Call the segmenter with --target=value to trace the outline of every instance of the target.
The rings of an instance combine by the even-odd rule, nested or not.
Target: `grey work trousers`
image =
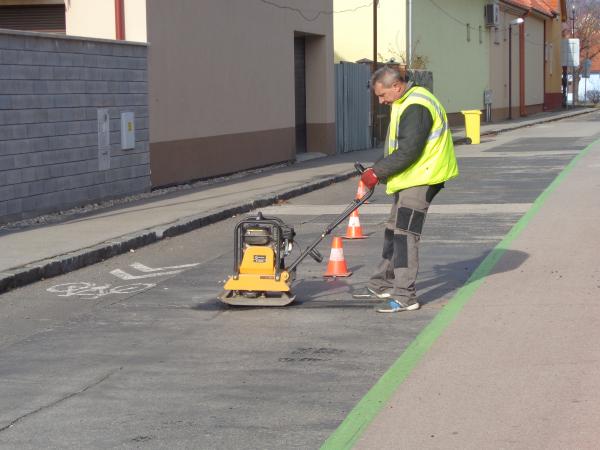
[[[418,186],[405,189],[394,194],[394,202],[385,228],[382,258],[370,280],[368,286],[378,291],[385,290],[390,290],[393,297],[397,298],[401,301],[410,304],[416,302],[416,281],[419,264],[419,245],[421,234],[425,219],[430,203],[443,186],[443,184],[431,186]]]

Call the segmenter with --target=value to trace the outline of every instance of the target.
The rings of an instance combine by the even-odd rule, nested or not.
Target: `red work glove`
[[[361,175],[361,181],[366,185],[368,189],[373,189],[375,186],[379,181],[379,180],[372,168],[367,168]]]

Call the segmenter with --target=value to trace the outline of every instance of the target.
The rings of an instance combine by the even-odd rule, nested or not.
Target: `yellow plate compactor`
[[[248,217],[237,224],[234,231],[234,272],[225,283],[224,290],[218,297],[221,302],[231,305],[244,306],[284,306],[293,302],[295,298],[291,289],[296,273],[296,268],[306,256],[311,256],[316,262],[321,262],[324,258],[315,247],[356,209],[368,200],[373,192],[371,188],[362,198],[353,200],[346,208],[323,232],[317,239],[300,254],[290,265],[286,266],[284,258],[290,254],[294,245],[295,230],[276,217],[264,217],[260,212],[254,217]],[[360,174],[365,169],[357,162],[355,166]]]

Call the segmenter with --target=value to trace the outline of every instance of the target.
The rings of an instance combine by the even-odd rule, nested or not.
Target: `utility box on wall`
[[[484,11],[485,27],[498,27],[500,23],[500,14],[499,5],[495,3],[490,4],[486,4],[484,7]]]
[[[135,147],[135,118],[133,112],[121,112],[121,150],[134,149]]]

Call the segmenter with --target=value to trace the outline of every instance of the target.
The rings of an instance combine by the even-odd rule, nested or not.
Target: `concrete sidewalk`
[[[33,282],[75,270],[136,248],[204,226],[214,222],[308,192],[351,177],[356,173],[353,164],[356,160],[368,166],[381,156],[381,149],[371,149],[301,162],[285,167],[220,183],[211,184],[198,188],[134,202],[84,215],[56,224],[0,233],[0,293]],[[553,113],[543,113],[530,118],[522,118],[507,122],[481,126],[481,135],[491,134],[588,113],[595,109],[581,108],[575,110]],[[459,128],[453,131],[456,140],[464,139],[464,132]]]
[[[534,204],[531,209],[496,248],[499,260],[488,263],[488,272],[476,273],[445,307],[456,312],[441,321],[437,318],[415,339],[416,345],[426,346],[425,342],[432,342],[415,361],[400,358],[396,364],[413,364],[407,376],[357,442],[355,449],[597,449],[600,441],[600,355],[598,318],[600,314],[600,272],[596,252],[600,245],[600,211],[597,207],[599,197],[600,143],[596,142],[575,159]],[[529,255],[520,265],[510,260],[517,251]],[[402,367],[395,367],[396,375],[402,372]],[[357,436],[345,433],[349,441]]]

